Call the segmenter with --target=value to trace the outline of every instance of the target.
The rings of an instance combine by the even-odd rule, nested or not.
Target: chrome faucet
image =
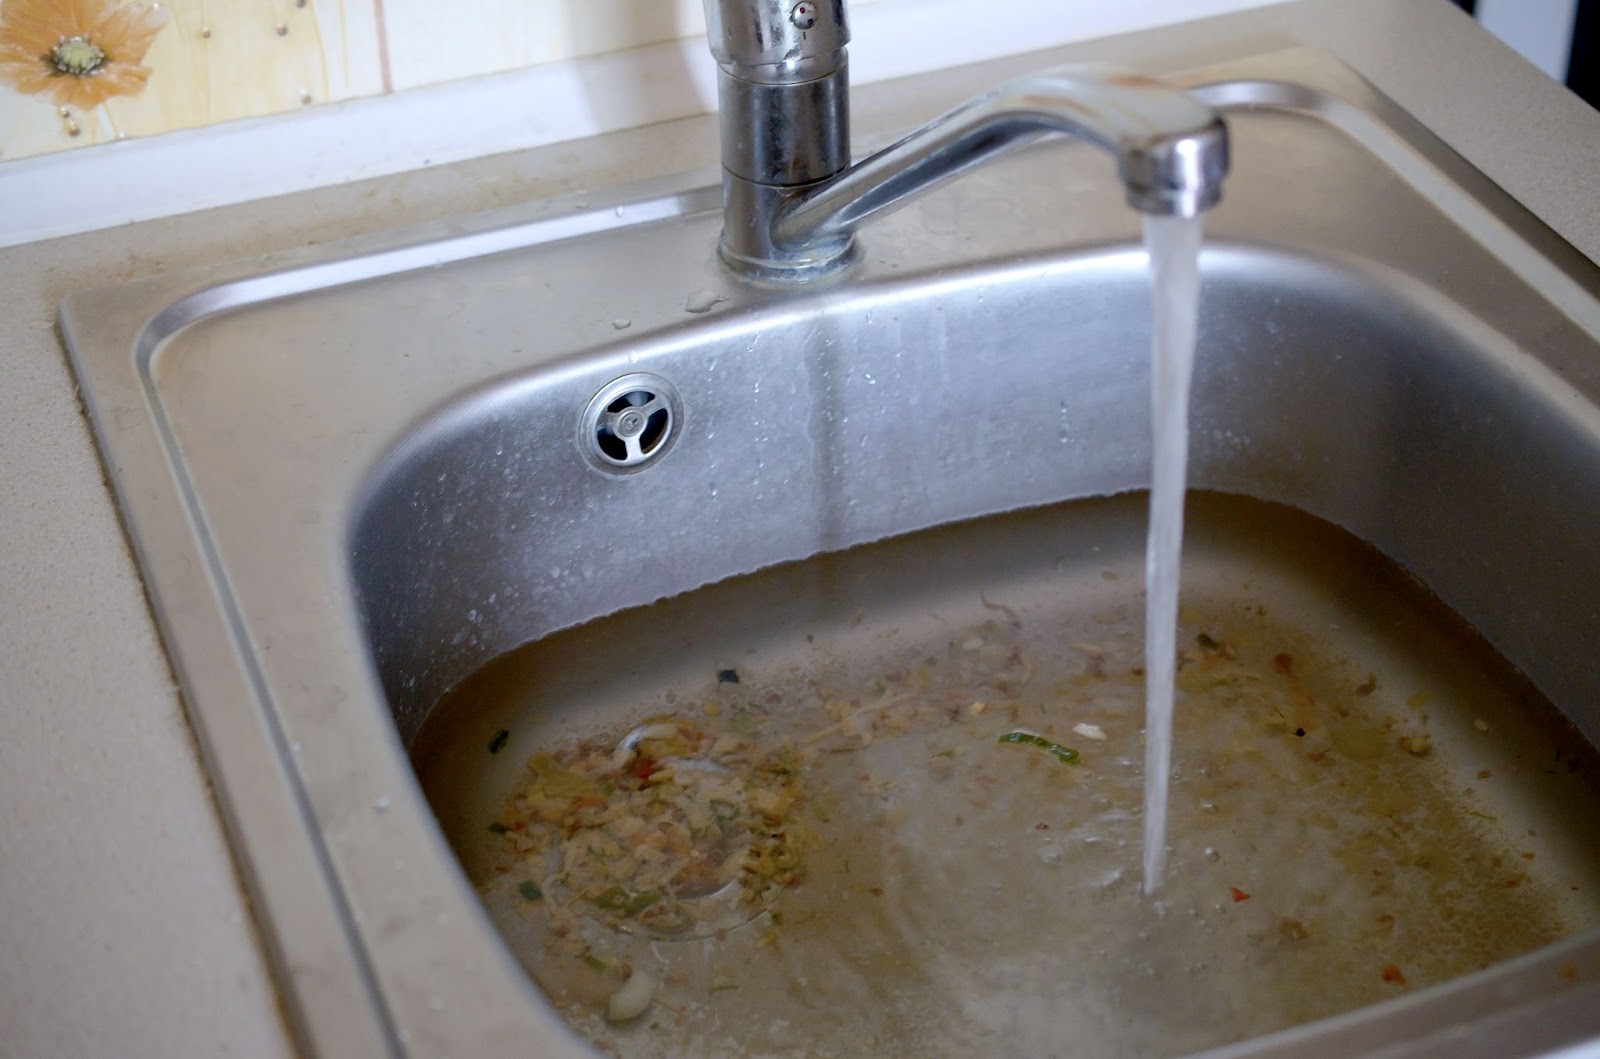
[[[845,0],[705,0],[710,47],[719,65],[719,99],[724,191],[723,259],[737,271],[765,278],[807,278],[844,266],[854,257],[856,228],[976,165],[1044,136],[1062,134],[1097,144],[1114,154],[1130,205],[1149,214],[1193,216],[1217,203],[1229,162],[1227,128],[1214,111],[1179,90],[1147,78],[1106,67],[1062,67],[1018,79],[955,109],[875,155],[850,166]]]

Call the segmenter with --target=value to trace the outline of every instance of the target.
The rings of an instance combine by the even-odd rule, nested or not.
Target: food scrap
[[[1400,985],[1406,985],[1406,980],[1404,974],[1396,964],[1391,963],[1384,966],[1381,972],[1383,981]]]
[[[678,720],[657,720],[634,729],[615,746],[595,740],[558,753],[537,753],[528,762],[530,778],[507,805],[497,821],[512,852],[544,882],[525,882],[518,889],[525,899],[535,902],[556,886],[566,899],[555,903],[625,930],[636,925],[659,936],[679,936],[734,907],[757,911],[765,894],[796,882],[801,874],[800,842],[787,818],[801,798],[798,761],[790,748],[763,749],[733,733],[718,733]]]
[[[1237,887],[1230,887],[1229,890],[1233,902],[1237,903],[1249,900],[1251,896],[1250,894]]]
[[[488,752],[491,754],[498,754],[507,744],[509,740],[509,730],[502,729],[497,732],[488,745]]]
[[[1399,741],[1401,747],[1409,754],[1420,757],[1428,755],[1431,749],[1431,739],[1426,733],[1403,736]]]
[[[1024,729],[1015,729],[1001,735],[996,742],[1003,744],[1034,746],[1054,756],[1064,764],[1073,765],[1080,763],[1080,755],[1076,750],[1062,745],[1034,732]]]
[[[608,999],[606,1016],[612,1022],[624,1022],[638,1017],[650,1006],[660,982],[653,975],[643,971],[635,971],[623,986]]]

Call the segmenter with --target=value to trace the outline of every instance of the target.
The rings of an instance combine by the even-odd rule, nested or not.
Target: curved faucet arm
[[[1097,144],[1115,155],[1130,204],[1143,212],[1192,216],[1217,203],[1228,167],[1227,129],[1217,114],[1182,91],[1147,78],[1107,68],[1079,66],[1046,71],[1013,81],[956,109],[782,206],[772,219],[771,242],[783,252],[799,252],[822,245],[846,245],[855,229],[979,164],[1046,135],[1062,134]]]

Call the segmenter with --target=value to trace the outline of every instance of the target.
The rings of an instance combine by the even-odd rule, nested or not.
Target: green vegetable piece
[[[487,830],[492,833],[497,834],[505,834],[510,831],[504,824],[497,822],[489,823]]]
[[[583,958],[586,965],[598,972],[604,972],[609,969],[607,964],[602,960],[591,954],[585,954]]]
[[[741,682],[738,670],[729,668],[731,669],[718,669],[717,676],[719,683],[739,684]]]
[[[608,911],[619,911],[626,906],[630,898],[628,892],[619,886],[612,886],[599,894],[594,900],[595,906]]]
[[[616,913],[624,918],[632,918],[658,903],[663,895],[655,890],[634,895],[619,886],[613,886],[604,891],[593,900],[596,906],[604,910]]]
[[[662,893],[652,891],[636,895],[629,900],[623,909],[623,916],[630,918],[636,916],[658,903],[662,898]]]
[[[509,740],[509,731],[503,729],[498,731],[488,745],[488,752],[491,754],[498,754],[507,744]]]
[[[1080,755],[1076,750],[1050,740],[1042,736],[1022,730],[1014,730],[1000,736],[997,742],[1005,744],[1034,746],[1054,756],[1065,765],[1077,765],[1080,761]]]
[[[1221,644],[1203,630],[1197,635],[1196,640],[1198,646],[1207,651],[1215,651],[1220,648]]]
[[[527,901],[531,903],[541,900],[543,896],[542,890],[537,884],[530,880],[525,880],[518,885],[517,889],[519,894]]]

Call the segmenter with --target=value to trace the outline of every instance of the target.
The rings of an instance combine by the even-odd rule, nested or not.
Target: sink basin
[[[81,293],[63,304],[62,328],[301,1042],[318,1054],[589,1054],[529,980],[482,908],[419,784],[407,752],[446,693],[507,650],[732,577],[809,559],[771,608],[831,568],[815,557],[935,527],[1138,490],[1148,484],[1148,289],[1137,224],[1100,154],[1057,144],[1031,149],[963,180],[865,232],[860,266],[829,285],[775,291],[736,281],[716,263],[719,194],[709,173],[266,261]],[[1371,544],[1462,618],[1592,744],[1600,740],[1600,556],[1590,539],[1600,497],[1600,272],[1379,94],[1330,58],[1293,50],[1187,77],[1230,117],[1237,159],[1224,204],[1209,215],[1193,413],[1191,485],[1295,508]],[[1495,1054],[1532,1054],[1600,1036],[1600,934],[1590,929],[1447,984],[1240,1044],[1230,1054],[1444,1054],[1467,1033]]]

